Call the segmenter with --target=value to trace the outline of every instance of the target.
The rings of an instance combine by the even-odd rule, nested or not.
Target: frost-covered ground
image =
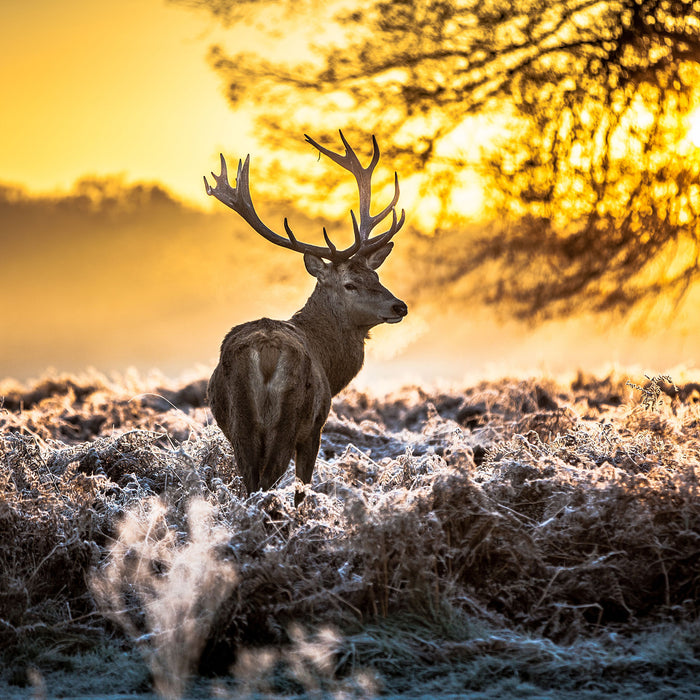
[[[294,509],[291,468],[276,490],[247,496],[234,466],[230,446],[212,422],[204,398],[205,380],[160,385],[132,378],[113,383],[100,376],[46,379],[29,388],[5,382],[0,392],[0,649],[4,660],[0,690],[5,696],[100,696],[158,691],[165,696],[226,697],[312,695],[319,697],[419,696],[692,698],[700,695],[698,596],[700,589],[700,385],[675,377],[679,388],[620,375],[599,378],[583,376],[566,385],[550,379],[506,379],[444,392],[407,388],[382,398],[351,390],[334,400],[313,479],[301,508]]]

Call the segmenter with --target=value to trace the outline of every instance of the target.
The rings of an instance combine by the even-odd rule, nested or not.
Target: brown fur
[[[210,405],[215,419],[232,445],[237,464],[249,492],[271,488],[284,473],[291,459],[295,457],[297,477],[305,484],[310,481],[319,447],[322,429],[330,410],[331,398],[346,386],[361,369],[364,359],[364,343],[371,327],[386,321],[397,322],[407,313],[406,306],[381,285],[374,269],[382,263],[393,244],[389,244],[368,258],[358,257],[332,265],[310,255],[305,256],[306,269],[319,280],[305,306],[288,321],[277,321],[265,318],[234,327],[222,341],[220,360],[210,380],[208,390]]]

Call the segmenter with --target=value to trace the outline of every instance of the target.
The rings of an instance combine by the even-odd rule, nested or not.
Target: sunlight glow
[[[463,176],[463,184],[452,189],[450,196],[450,207],[457,214],[467,219],[476,219],[482,214],[485,201],[485,195],[483,185],[476,174],[468,173]]]
[[[688,115],[688,125],[687,139],[696,147],[700,148],[700,107],[698,107]]]

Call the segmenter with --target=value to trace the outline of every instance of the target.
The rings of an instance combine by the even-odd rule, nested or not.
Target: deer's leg
[[[321,430],[319,429],[312,432],[308,439],[296,445],[296,453],[295,457],[296,471],[296,476],[305,484],[310,483],[320,445]],[[304,497],[303,491],[295,490],[295,506],[299,505]]]
[[[259,467],[261,451],[262,435],[253,430],[246,432],[245,440],[236,435],[232,441],[234,448],[234,454],[238,470],[242,477],[247,491],[249,495],[260,489],[260,476]]]
[[[283,475],[287,469],[291,460],[293,451],[292,447],[287,447],[284,441],[272,440],[268,437],[263,456],[259,465],[259,487],[263,490],[267,490],[273,488],[275,484]]]
[[[296,445],[296,476],[305,484],[310,482],[318,453],[320,445],[320,440],[321,434],[319,432],[313,434],[308,440]]]

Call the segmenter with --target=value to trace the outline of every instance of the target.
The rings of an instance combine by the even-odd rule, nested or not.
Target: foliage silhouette
[[[482,235],[463,235],[449,257],[433,261],[440,285],[474,277],[479,282],[459,287],[503,307],[518,316],[532,319],[569,313],[575,308],[626,312],[663,294],[678,302],[698,276],[699,156],[684,134],[697,99],[692,89],[700,76],[700,10],[691,0],[530,0],[516,4],[504,1],[376,0],[337,10],[335,19],[345,38],[314,43],[321,62],[302,64],[274,62],[253,54],[226,55],[220,47],[212,48],[211,62],[228,83],[230,103],[259,109],[261,133],[281,148],[280,134],[305,130],[312,118],[316,134],[321,123],[336,127],[338,110],[357,132],[379,132],[398,171],[423,174],[423,193],[439,194],[443,204],[435,227],[437,234],[457,227],[450,196],[461,184],[469,167],[479,169],[487,196],[491,224]],[[506,135],[476,156],[446,146],[456,134],[475,127],[471,115],[488,113],[504,122]],[[264,6],[287,7],[285,1],[236,3],[231,0],[191,0],[185,4],[204,7],[231,23]],[[473,273],[496,261],[490,284]]]

